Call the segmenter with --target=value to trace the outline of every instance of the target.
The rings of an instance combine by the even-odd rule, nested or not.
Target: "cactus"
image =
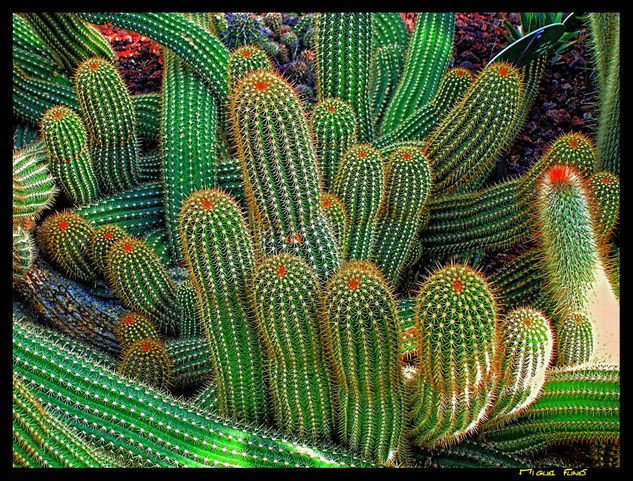
[[[370,84],[370,92],[369,97],[373,115],[372,114],[374,130],[378,129],[397,85],[404,67],[404,58],[400,45],[396,44],[385,44],[376,49],[372,58],[372,66]]]
[[[330,12],[318,14],[316,22],[316,47],[317,99],[320,101],[326,98],[338,98],[348,103],[354,111],[358,124],[358,142],[371,142],[374,136],[369,97],[373,29],[371,13],[365,12]]]
[[[25,19],[16,13],[12,13],[12,38],[14,48],[19,48],[41,56],[50,60],[53,60],[48,48]]]
[[[499,357],[497,392],[491,408],[487,415],[487,421],[482,424],[482,431],[490,430],[492,426],[504,424],[517,416],[537,399],[545,381],[546,372],[551,362],[553,354],[554,336],[548,320],[543,314],[532,308],[525,307],[512,310],[505,315],[501,324],[498,349]]]
[[[242,199],[244,196],[243,189],[242,172],[239,160],[233,159],[228,159],[218,165],[217,182],[218,186],[224,189],[238,200]]]
[[[619,442],[598,442],[590,444],[590,453],[593,463],[593,467],[605,468],[620,468],[620,443]]]
[[[374,36],[374,44],[377,50],[386,45],[392,45],[396,44],[402,52],[406,51],[408,46],[410,34],[408,29],[401,15],[396,12],[372,12],[372,17]]]
[[[334,235],[338,250],[342,259],[346,259],[346,247],[348,243],[349,233],[349,226],[350,222],[348,213],[343,203],[339,197],[331,193],[323,191],[321,195],[321,203],[322,209]]]
[[[615,248],[612,248],[606,260],[606,269],[605,269],[610,286],[612,291],[618,300],[619,302],[620,270],[620,252],[619,247]]]
[[[13,372],[13,401],[13,459],[14,467],[94,467],[98,468],[123,466],[87,441],[87,437],[82,435],[75,429],[60,421],[50,412],[45,409],[34,394],[20,377]]]
[[[251,422],[263,422],[267,417],[262,376],[262,352],[255,323],[249,312],[246,285],[254,260],[246,225],[238,206],[229,195],[217,189],[201,189],[190,195],[183,206],[180,217],[181,239],[188,269],[196,291],[197,305],[211,353],[214,375],[218,390],[218,408],[222,415]]]
[[[120,193],[111,195],[93,203],[76,208],[76,212],[83,217],[95,228],[107,224],[115,224],[124,229],[131,235],[138,235],[164,225],[164,213],[162,187],[159,182],[141,185]]]
[[[109,248],[106,258],[106,279],[117,295],[128,308],[146,315],[152,319],[163,332],[172,333],[176,330],[179,316],[176,299],[176,287],[172,279],[156,253],[141,240],[133,237],[129,236],[118,240]]]
[[[48,217],[39,228],[40,232],[38,236],[45,244],[43,252],[71,278],[83,281],[88,281],[96,279],[96,274],[90,258],[89,247],[93,230],[89,223],[81,216],[71,211],[63,211]]]
[[[344,155],[333,184],[333,192],[340,197],[346,208],[350,218],[350,225],[346,249],[347,259],[369,259],[375,242],[375,232],[378,212],[383,202],[385,183],[385,169],[380,151],[367,144],[355,144]]]
[[[213,368],[207,339],[203,336],[193,337],[165,341],[165,348],[168,355],[172,362],[171,377],[171,385],[176,388],[183,389],[188,389],[199,385],[212,378]]]
[[[115,336],[122,350],[126,350],[135,342],[142,339],[154,339],[160,341],[161,338],[154,322],[147,316],[134,311],[127,312],[121,316],[119,321],[115,328]]]
[[[381,463],[393,463],[405,455],[403,437],[405,408],[403,378],[399,367],[400,341],[398,312],[394,298],[379,270],[371,263],[364,261],[349,261],[330,280],[325,290],[324,312],[327,327],[326,340],[334,370],[334,378],[337,386],[339,421],[342,438],[352,450],[360,453],[366,458]]]
[[[13,138],[13,142],[14,150],[19,150],[32,143],[39,140],[39,133],[34,129],[27,125],[22,124],[18,124],[14,131]]]
[[[409,439],[417,446],[430,449],[458,441],[475,430],[485,417],[493,390],[498,365],[495,327],[496,321],[496,304],[494,296],[482,275],[467,265],[450,264],[444,267],[433,271],[420,287],[416,300],[415,320],[417,336],[417,352],[419,359],[419,368],[416,375],[408,384],[410,400]]]
[[[152,388],[134,383],[112,371],[69,349],[60,348],[44,334],[40,334],[21,323],[14,323],[14,371],[32,388],[42,404],[60,413],[66,422],[91,438],[92,442],[126,458],[137,465],[161,467],[187,466],[196,467],[213,466],[292,467],[325,466],[368,467],[372,465],[332,445],[308,445],[296,442],[272,431],[228,421]]]
[[[158,228],[158,229],[151,231],[144,236],[143,241],[153,250],[164,265],[168,265],[172,263],[173,259],[170,254],[169,234],[164,228]]]
[[[101,58],[96,57],[86,59],[78,67],[74,77],[76,92],[90,140],[90,147],[97,175],[103,188],[110,194],[133,187],[137,181],[137,162],[139,153],[136,128],[136,117],[131,99],[123,80],[113,63]]]
[[[584,314],[580,312],[572,312],[561,319],[557,330],[556,349],[556,363],[560,366],[575,366],[589,363],[592,359],[594,347],[594,330],[592,320]]]
[[[107,268],[107,255],[110,247],[119,240],[129,235],[124,229],[115,224],[105,224],[93,229],[89,243],[88,251],[90,256],[97,271],[101,276],[105,276]]]
[[[231,94],[230,116],[241,163],[246,193],[250,206],[251,213],[257,220],[253,227],[256,241],[261,251],[267,253],[291,252],[302,256],[312,264],[320,277],[324,278],[338,267],[338,253],[331,230],[320,208],[320,189],[317,163],[306,119],[296,94],[289,84],[278,74],[272,71],[258,70],[245,76]],[[284,109],[274,109],[270,107],[284,103]]]
[[[162,341],[154,338],[143,338],[133,342],[124,349],[122,358],[119,368],[119,372],[126,377],[132,378],[141,383],[157,387],[161,389],[166,389],[171,384],[172,372],[172,361]]]
[[[217,388],[213,382],[207,382],[204,387],[200,389],[193,399],[192,397],[191,403],[201,410],[206,411],[212,412],[217,412]]]
[[[103,35],[92,26],[87,24],[71,13],[57,12],[32,12],[22,14],[23,18],[26,20],[50,51],[54,59],[70,73],[74,72],[80,63],[91,57],[102,57],[114,63],[115,57],[112,48]]]
[[[204,334],[202,325],[198,315],[198,310],[196,306],[196,290],[191,280],[185,280],[177,287],[176,295],[181,314],[179,328],[179,333],[181,338],[191,338],[201,336]]]
[[[319,319],[320,303],[319,283],[314,271],[303,259],[291,254],[285,253],[265,258],[254,267],[250,297],[253,311],[267,356],[264,373],[270,389],[274,422],[280,430],[308,439],[331,439],[334,426],[332,390],[329,367],[325,362],[322,347],[323,330]]]
[[[504,303],[505,307],[509,309],[521,306],[533,306],[537,303],[544,289],[544,278],[542,272],[539,267],[539,261],[541,255],[538,249],[529,249],[504,265],[490,276],[491,283],[496,291],[503,294]]]
[[[13,228],[13,237],[12,257],[13,261],[12,274],[13,282],[18,283],[26,274],[33,264],[34,256],[34,243],[28,230],[23,227],[18,225]]]
[[[376,233],[376,240],[373,253],[376,259],[377,266],[381,269],[386,279],[395,285],[408,252],[417,232],[419,219],[431,189],[431,173],[427,159],[421,149],[410,147],[401,147],[393,152],[390,157],[386,168],[385,199],[379,217]]]
[[[512,423],[499,427],[485,435],[482,440],[496,449],[521,455],[536,452],[548,446],[579,441],[604,442],[617,442],[620,437],[620,395],[619,369],[611,366],[585,366],[570,368],[562,368],[550,370],[539,399]]]
[[[413,451],[412,457],[421,465],[425,467],[440,468],[446,467],[453,468],[524,468],[528,466],[525,460],[520,458],[485,445],[481,442],[465,439],[461,443],[454,445],[449,445],[430,451]]]
[[[97,199],[100,194],[100,187],[94,169],[88,145],[88,135],[81,119],[76,112],[66,106],[58,106],[47,110],[42,119],[41,126],[42,138],[47,150],[49,161],[49,166],[55,178],[69,200],[74,203],[83,204],[89,203]]]
[[[592,198],[592,202],[595,219],[595,224],[597,229],[596,235],[600,242],[604,242],[608,239],[618,220],[620,204],[620,186],[619,177],[611,172],[607,171],[601,171],[595,173],[588,178],[588,191]]]
[[[42,80],[61,84],[71,86],[71,82],[70,78],[64,70],[54,60],[49,57],[32,52],[31,50],[18,47],[14,47],[12,53],[13,69],[26,78]]]
[[[232,50],[229,56],[228,68],[229,90],[233,90],[242,78],[251,72],[259,69],[272,70],[273,66],[272,63],[264,50],[254,45],[247,44],[239,47]]]
[[[453,44],[452,40],[454,35],[455,14],[446,12],[421,12],[417,15],[415,26],[408,46],[404,70],[387,109],[380,129],[383,135],[391,131],[404,119],[433,98],[441,79],[449,65]]]
[[[349,104],[337,98],[324,98],[317,103],[312,113],[311,123],[314,134],[314,144],[321,171],[322,187],[326,190],[331,190],[335,175],[345,153],[356,141],[357,135],[355,114]]]
[[[244,12],[232,13],[225,14],[226,25],[222,30],[218,32],[218,36],[227,47],[231,50],[238,48],[245,45],[254,45],[259,46],[264,42],[264,38],[262,26],[260,22],[252,13]]]
[[[540,180],[537,205],[537,217],[540,245],[542,252],[542,268],[546,281],[546,293],[555,301],[557,313],[563,315],[574,310],[582,310],[586,306],[594,279],[594,271],[599,259],[589,201],[582,176],[573,166],[557,164],[549,168]]]

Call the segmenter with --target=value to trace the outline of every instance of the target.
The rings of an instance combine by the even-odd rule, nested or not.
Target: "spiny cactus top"
[[[571,312],[560,321],[557,331],[556,354],[556,363],[561,366],[575,366],[585,364],[590,362],[592,358],[594,349],[594,328],[592,320],[585,314],[581,312]]]
[[[273,69],[272,62],[264,51],[260,48],[254,45],[243,45],[230,52],[228,67],[229,88],[234,89],[237,83],[248,73],[259,69]]]
[[[119,369],[122,374],[143,383],[160,388],[167,388],[170,384],[172,376],[172,369],[173,363],[168,353],[165,348],[163,341],[153,338],[141,338],[128,345],[124,351],[122,360]]]

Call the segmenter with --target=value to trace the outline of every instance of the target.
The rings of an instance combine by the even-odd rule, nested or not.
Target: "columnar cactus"
[[[58,106],[47,110],[42,119],[41,126],[42,138],[47,150],[50,168],[59,185],[72,203],[85,204],[96,200],[100,194],[100,187],[94,169],[88,145],[88,135],[80,117],[76,112],[66,106]]]
[[[228,68],[227,74],[229,79],[229,90],[234,89],[241,79],[250,72],[261,69],[270,70],[274,69],[271,61],[264,50],[254,45],[243,45],[231,51],[229,55]]]
[[[353,108],[358,124],[358,142],[371,142],[374,136],[369,97],[373,28],[371,12],[329,12],[318,14],[316,24],[316,46],[317,100],[335,97],[347,102]]]
[[[343,203],[339,197],[332,193],[323,191],[321,195],[321,203],[322,209],[331,228],[334,235],[337,246],[341,259],[346,259],[346,249],[348,241],[350,220],[346,209]]]
[[[332,232],[320,208],[320,186],[317,163],[306,118],[295,91],[280,75],[272,71],[258,70],[247,75],[231,93],[230,115],[243,172],[245,192],[249,201],[251,214],[256,220],[253,229],[260,250],[266,253],[292,252],[303,257],[314,266],[319,276],[325,278],[338,267],[338,253]],[[284,109],[272,108],[283,104]]]
[[[386,167],[385,198],[379,216],[373,253],[376,259],[377,266],[381,269],[386,279],[395,284],[407,256],[410,246],[417,234],[419,219],[431,189],[431,173],[427,159],[421,149],[412,147],[401,147],[392,153]]]
[[[455,20],[455,14],[447,12],[419,12],[407,51],[404,71],[394,93],[393,97],[386,111],[380,130],[383,135],[393,130],[398,124],[402,120],[433,98],[441,79],[449,65],[452,51]]]
[[[376,131],[378,129],[397,85],[404,67],[404,58],[403,51],[400,45],[388,43],[377,48],[372,57],[372,72],[370,82],[370,91],[369,98],[373,116],[373,126]]]
[[[153,320],[162,331],[172,333],[176,331],[179,317],[178,308],[176,300],[176,285],[155,252],[145,244],[142,240],[129,236],[116,241],[109,249],[106,258],[106,279],[126,307],[148,316]]]
[[[171,386],[178,389],[190,389],[198,386],[212,378],[213,374],[213,367],[211,361],[211,355],[206,337],[202,336],[195,337],[174,339],[165,341],[165,349],[172,362],[171,377]]]
[[[473,190],[481,187],[501,152],[512,140],[512,130],[521,110],[523,91],[523,79],[519,71],[509,63],[495,62],[482,70],[463,97],[462,101],[455,105],[442,122],[427,139],[425,151],[434,169],[434,193],[447,193]]]
[[[596,235],[602,242],[607,241],[618,220],[620,205],[620,186],[619,177],[611,172],[607,171],[601,171],[595,173],[588,178],[588,190],[592,198],[592,202],[595,219],[596,230]]]
[[[126,350],[135,342],[142,339],[149,339],[162,340],[154,322],[146,315],[133,311],[124,313],[120,318],[119,322],[115,328],[115,332],[116,338],[122,350]]]
[[[28,270],[31,268],[34,258],[34,243],[29,231],[20,225],[14,226],[12,239],[13,239],[12,255],[13,263],[12,272],[14,284],[23,279]]]
[[[482,425],[482,430],[488,430],[492,426],[506,423],[517,416],[537,399],[545,381],[546,371],[549,367],[553,356],[554,335],[547,318],[540,312],[530,307],[521,307],[513,310],[506,314],[501,323],[498,349],[499,357],[497,392],[491,408],[487,415],[488,420]]]
[[[265,258],[254,266],[250,299],[257,324],[267,354],[264,371],[271,395],[274,421],[280,430],[308,439],[329,439],[333,438],[334,418],[331,373],[323,352],[323,328],[319,319],[320,307],[320,292],[319,283],[313,269],[300,257],[286,253]]]
[[[538,249],[530,249],[505,264],[499,269],[492,274],[490,280],[495,290],[503,295],[504,305],[508,309],[521,306],[534,306],[538,301],[544,289],[544,278],[539,266],[540,253]]]
[[[311,123],[314,136],[314,144],[321,171],[322,181],[322,187],[327,190],[331,190],[335,175],[345,153],[356,142],[357,136],[356,117],[351,107],[345,102],[336,98],[323,98],[316,104],[312,113]]]
[[[590,362],[592,358],[594,349],[594,329],[592,320],[586,315],[581,312],[572,312],[562,318],[557,329],[556,348],[556,363],[561,366],[573,366],[585,364]]]
[[[125,348],[119,368],[119,372],[123,375],[134,379],[139,382],[162,389],[168,388],[171,384],[172,372],[172,361],[166,349],[162,340],[151,338],[143,338],[133,342]]]
[[[408,28],[401,15],[396,12],[372,12],[372,16],[374,36],[374,44],[377,49],[388,44],[392,45],[397,44],[401,52],[406,52],[408,46],[410,34]]]
[[[263,423],[267,417],[264,383],[262,377],[262,349],[260,345],[256,326],[249,309],[246,288],[254,260],[252,248],[245,221],[235,201],[227,194],[218,189],[201,189],[190,195],[183,206],[180,217],[181,235],[186,262],[196,291],[197,303],[205,333],[208,339],[218,393],[218,409],[221,414],[249,422]]]
[[[90,139],[90,147],[97,175],[101,185],[107,193],[113,193],[133,187],[137,182],[137,163],[139,152],[136,128],[136,116],[129,93],[121,76],[112,62],[102,58],[95,57],[86,59],[78,67],[74,78],[76,91],[82,114]]]
[[[338,395],[339,424],[342,438],[351,449],[376,462],[391,463],[397,462],[399,455],[404,456],[403,445],[405,407],[404,402],[404,387],[400,364],[400,337],[398,312],[394,298],[385,280],[374,264],[364,261],[349,261],[330,280],[325,290],[324,312],[327,329],[326,342],[330,349]]]
[[[460,440],[468,434],[473,432],[485,418],[494,388],[497,366],[496,302],[494,296],[482,275],[466,265],[452,264],[431,272],[420,288],[416,300],[415,317],[419,366],[417,373],[408,385],[410,393],[409,439],[419,447],[432,448]]]
[[[176,296],[181,314],[179,328],[179,336],[182,338],[190,338],[204,335],[203,327],[199,318],[196,302],[196,292],[195,287],[192,281],[189,279],[180,283],[176,292]]]
[[[347,259],[369,259],[375,242],[375,232],[378,212],[383,202],[385,185],[385,169],[380,151],[367,144],[355,144],[344,155],[333,184],[333,192],[340,197],[346,208],[350,218],[350,225],[346,249]]]

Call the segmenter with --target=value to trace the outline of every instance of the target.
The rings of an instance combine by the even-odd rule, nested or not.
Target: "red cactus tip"
[[[251,51],[247,49],[246,49],[242,51],[242,56],[245,57],[249,57],[251,55]]]
[[[130,252],[132,249],[132,244],[129,242],[128,242],[124,245],[124,249],[126,252]]]
[[[63,231],[64,230],[68,227],[68,225],[66,221],[62,220],[58,225],[59,229]]]
[[[111,239],[113,235],[111,231],[110,233],[109,231],[104,234],[105,239]]]
[[[325,199],[322,201],[322,205],[325,207],[329,207],[331,205],[331,201],[329,199]]]
[[[454,290],[458,292],[460,292],[462,288],[462,283],[459,281],[455,281],[453,285]]]
[[[355,279],[349,279],[347,283],[348,287],[353,290],[357,289],[359,285],[359,282]]]
[[[566,166],[562,164],[558,164],[553,166],[547,171],[546,175],[548,180],[552,183],[559,183],[564,182],[569,180],[570,169]]]
[[[335,112],[335,110],[336,110],[334,106],[330,106],[327,108],[328,112]]]
[[[126,314],[122,319],[123,322],[127,325],[132,324],[134,321],[134,316],[130,313],[131,314]]]
[[[89,64],[89,68],[93,70],[97,70],[98,69],[98,65],[96,61],[94,61]]]
[[[462,70],[457,70],[456,75],[460,77],[463,77],[465,74],[466,73]]]
[[[572,148],[576,148],[578,145],[578,143],[576,139],[574,138],[572,139],[571,139],[569,143]]]
[[[608,176],[604,176],[606,177],[603,177],[602,181],[603,185],[604,183],[605,185],[610,183],[610,178]]]
[[[210,200],[207,199],[203,199],[201,202],[202,206],[205,210],[209,210],[210,209],[212,204]]]
[[[368,154],[364,151],[360,151],[358,155],[360,156],[358,157],[365,158],[367,155]]]
[[[262,81],[258,81],[257,83],[256,81],[255,87],[257,90],[262,91],[266,90],[268,86],[266,82]]]
[[[509,70],[505,67],[501,67],[499,70],[499,72],[500,76],[504,76],[507,75],[508,71]]]
[[[147,352],[151,350],[152,348],[152,343],[149,341],[144,341],[141,346],[141,348],[143,352]]]
[[[63,114],[61,110],[56,110],[53,115],[56,119],[60,119],[61,118]]]
[[[403,156],[404,161],[405,160],[409,160],[411,159],[411,155],[409,153],[405,153]]]
[[[287,270],[284,265],[280,265],[277,271],[277,272],[279,275],[279,276],[283,277],[287,271]]]

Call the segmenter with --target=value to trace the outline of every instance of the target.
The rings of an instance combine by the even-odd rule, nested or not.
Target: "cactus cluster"
[[[398,12],[250,13],[196,12],[13,13],[13,377],[13,464],[17,467],[235,467],[526,467],[556,464],[556,458],[540,458],[547,447],[585,442],[596,466],[619,465],[619,368],[600,364],[599,332],[611,319],[595,319],[589,306],[600,268],[619,297],[619,58],[619,15],[587,14],[601,104],[596,136],[563,131],[522,175],[493,184],[490,175],[523,127],[553,53],[572,44],[575,26],[557,14],[521,14],[522,28],[511,30],[511,46],[477,72],[451,63],[457,15],[450,12],[418,12],[412,30]],[[111,46],[95,25],[107,24],[148,37],[163,48],[161,91],[130,96]],[[491,272],[484,263],[497,249],[523,243],[521,253]]]

